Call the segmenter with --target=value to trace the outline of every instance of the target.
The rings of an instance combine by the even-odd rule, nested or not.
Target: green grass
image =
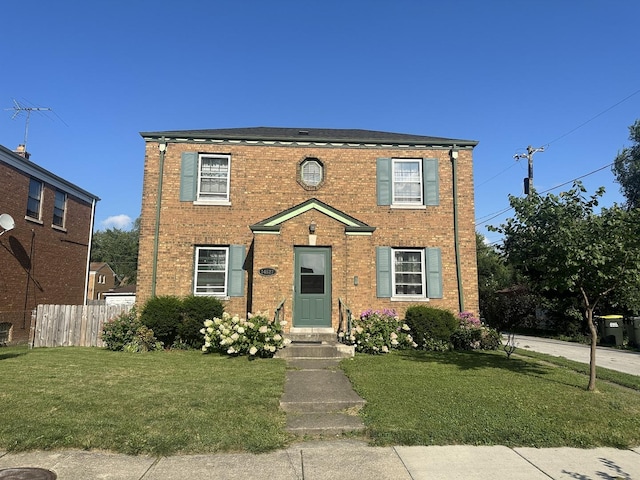
[[[285,364],[282,360],[249,360],[245,357],[231,358],[191,351],[156,352],[140,354],[131,354],[92,348],[74,348],[32,349],[12,347],[0,349],[0,404],[2,408],[2,420],[0,424],[0,449],[14,451],[63,448],[102,449],[124,453],[166,455],[174,453],[199,453],[239,451],[262,452],[284,447],[289,439],[284,430],[285,416],[279,409],[279,401],[283,391]]]
[[[12,347],[0,349],[0,403],[3,415],[0,424],[0,450],[16,451],[71,448],[103,450],[132,454],[168,455],[178,453],[204,453],[241,451],[262,452],[285,447],[293,439],[285,431],[285,414],[278,409],[283,390],[286,366],[283,360],[232,358],[192,351],[179,351],[130,354],[91,348],[28,349]],[[587,392],[586,365],[536,354],[536,358],[517,356],[508,360],[503,352],[405,352],[376,356],[359,355],[340,364],[367,403],[362,412],[372,442],[377,445],[437,445],[460,444],[550,447],[559,446],[585,447],[606,446],[621,448],[640,446],[640,393],[612,383],[617,383],[640,390],[639,377],[599,369],[598,392]]]
[[[362,412],[372,441],[375,445],[445,445],[454,444],[553,447],[565,446],[585,448],[599,446],[624,448],[640,446],[640,394],[602,381],[598,382],[598,392],[587,392],[587,377],[572,370],[542,363],[532,358],[506,358],[505,352],[412,352],[404,351],[382,356],[358,355],[341,363],[357,392],[368,401]]]
[[[533,358],[556,365],[560,367],[566,368],[585,375],[589,375],[589,365],[584,363],[577,362],[560,357],[540,353],[525,349],[517,349],[513,354]],[[596,367],[596,373],[597,379],[613,383],[632,389],[640,391],[640,376],[632,375],[600,367]]]

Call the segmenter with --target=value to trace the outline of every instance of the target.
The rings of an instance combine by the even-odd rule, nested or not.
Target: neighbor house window
[[[30,182],[26,216],[31,218],[41,220],[41,204],[43,188],[43,184],[42,182],[32,178]]]
[[[423,203],[422,168],[422,159],[393,159],[393,204],[411,204],[420,205]]]
[[[227,296],[227,282],[229,247],[196,247],[196,260],[194,286],[194,294],[199,295],[204,295]]]
[[[60,227],[64,227],[66,206],[67,198],[67,194],[59,190],[56,190],[55,194],[53,216],[53,225]]]
[[[198,200],[229,201],[230,155],[202,154],[199,158],[198,183],[198,189],[197,196]]]
[[[421,297],[425,296],[425,272],[424,249],[393,249],[392,273],[393,285],[393,296],[417,296]]]

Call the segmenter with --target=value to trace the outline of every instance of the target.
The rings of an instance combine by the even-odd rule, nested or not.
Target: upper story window
[[[307,159],[302,163],[301,169],[302,181],[307,185],[315,187],[319,185],[323,178],[323,170],[321,164],[317,160],[313,159]]]
[[[43,184],[41,181],[31,178],[30,182],[27,206],[26,216],[33,219],[41,220],[41,212],[42,200]]]
[[[386,205],[397,208],[425,208],[425,206],[439,206],[439,170],[437,158],[378,158],[376,165],[376,183],[377,205]]]
[[[65,224],[65,217],[67,198],[67,194],[59,190],[55,190],[55,194],[53,214],[53,225],[59,227],[64,228]]]
[[[422,159],[393,159],[393,192],[392,204],[405,204],[422,205],[422,196],[423,192],[422,185]]]
[[[198,182],[198,186],[197,199],[205,201],[209,200],[218,201],[229,201],[230,159],[230,155],[206,154],[199,155]]]
[[[307,190],[315,190],[319,189],[323,182],[325,177],[324,166],[322,162],[317,158],[309,157],[301,161],[298,165],[298,183]]]

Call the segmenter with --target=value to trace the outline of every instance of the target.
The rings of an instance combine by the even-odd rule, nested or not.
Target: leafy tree
[[[95,232],[93,237],[91,253],[91,261],[96,262],[105,262],[109,264],[116,274],[120,285],[136,284],[140,219],[138,218],[134,223],[133,228],[129,231],[114,228]]]
[[[494,302],[496,291],[509,287],[513,285],[513,272],[495,247],[485,243],[485,237],[479,233],[476,233],[477,264],[478,270],[478,281],[480,312],[480,316],[490,321],[488,317],[493,310],[492,306]]]
[[[594,321],[594,311],[601,300],[617,289],[622,290],[635,283],[640,271],[640,209],[627,211],[617,206],[601,210],[600,214],[593,212],[605,190],[601,187],[591,198],[585,198],[586,189],[577,181],[572,189],[557,196],[552,194],[543,197],[534,192],[526,198],[510,197],[510,202],[515,211],[515,216],[499,227],[491,229],[505,234],[504,251],[512,265],[529,278],[530,284],[536,291],[561,295],[570,294],[579,298],[591,337],[590,375],[588,390],[595,390],[597,330]]]
[[[629,138],[633,143],[632,147],[625,148],[618,154],[614,162],[612,169],[616,177],[617,182],[621,185],[621,191],[625,197],[629,208],[637,208],[640,204],[640,120],[637,120],[629,129],[630,133]]]

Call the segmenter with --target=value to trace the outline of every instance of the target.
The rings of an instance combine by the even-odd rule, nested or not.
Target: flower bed
[[[205,343],[201,350],[206,353],[215,351],[232,355],[248,355],[252,357],[272,357],[277,351],[290,343],[290,339],[284,338],[283,329],[287,321],[275,322],[262,313],[248,314],[246,319],[231,315],[224,311],[221,318],[216,318],[204,321],[204,327],[200,331],[204,336]]]
[[[361,313],[360,317],[354,320],[350,335],[345,339],[347,343],[353,344],[358,352],[373,354],[378,354],[387,353],[393,349],[415,348],[418,345],[414,342],[410,333],[410,329],[407,324],[401,321],[394,310],[383,309],[385,310],[367,310]]]

